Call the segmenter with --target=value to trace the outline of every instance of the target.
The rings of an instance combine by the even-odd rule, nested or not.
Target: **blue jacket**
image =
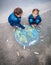
[[[41,22],[41,18],[39,14],[36,18],[37,19],[34,18],[32,14],[28,17],[28,20],[31,25],[32,23],[39,24]]]
[[[21,21],[21,17],[14,16],[16,15],[13,13],[8,17],[8,21],[12,27],[13,26],[19,24]]]

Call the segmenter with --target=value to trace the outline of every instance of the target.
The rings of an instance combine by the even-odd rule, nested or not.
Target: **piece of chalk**
[[[44,41],[42,38],[41,41]]]
[[[8,43],[8,40],[7,41]]]
[[[25,45],[24,48],[25,50]]]
[[[38,55],[40,53],[37,52],[33,52]]]
[[[18,57],[20,55],[18,51],[17,52]]]
[[[40,38],[44,38],[44,36],[40,36]]]

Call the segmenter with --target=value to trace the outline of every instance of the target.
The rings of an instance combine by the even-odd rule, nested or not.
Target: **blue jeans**
[[[36,20],[33,22],[29,22],[30,25],[34,24],[38,25],[41,21],[40,20]]]

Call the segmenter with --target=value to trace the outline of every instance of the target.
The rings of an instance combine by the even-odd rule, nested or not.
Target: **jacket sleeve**
[[[39,18],[38,16],[40,23],[42,20],[39,14]]]
[[[33,22],[33,18],[29,17],[28,18],[28,22],[31,24]]]
[[[38,16],[36,20],[36,24],[39,24],[42,20],[40,16]]]

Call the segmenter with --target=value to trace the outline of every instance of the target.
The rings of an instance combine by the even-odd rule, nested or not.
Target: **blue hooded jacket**
[[[14,16],[16,15],[13,13],[8,17],[8,21],[12,27],[13,26],[19,24],[21,21],[21,17]]]
[[[36,18],[37,19],[34,18],[32,14],[28,17],[29,24],[37,24],[37,25],[41,22],[41,18],[39,14]]]

